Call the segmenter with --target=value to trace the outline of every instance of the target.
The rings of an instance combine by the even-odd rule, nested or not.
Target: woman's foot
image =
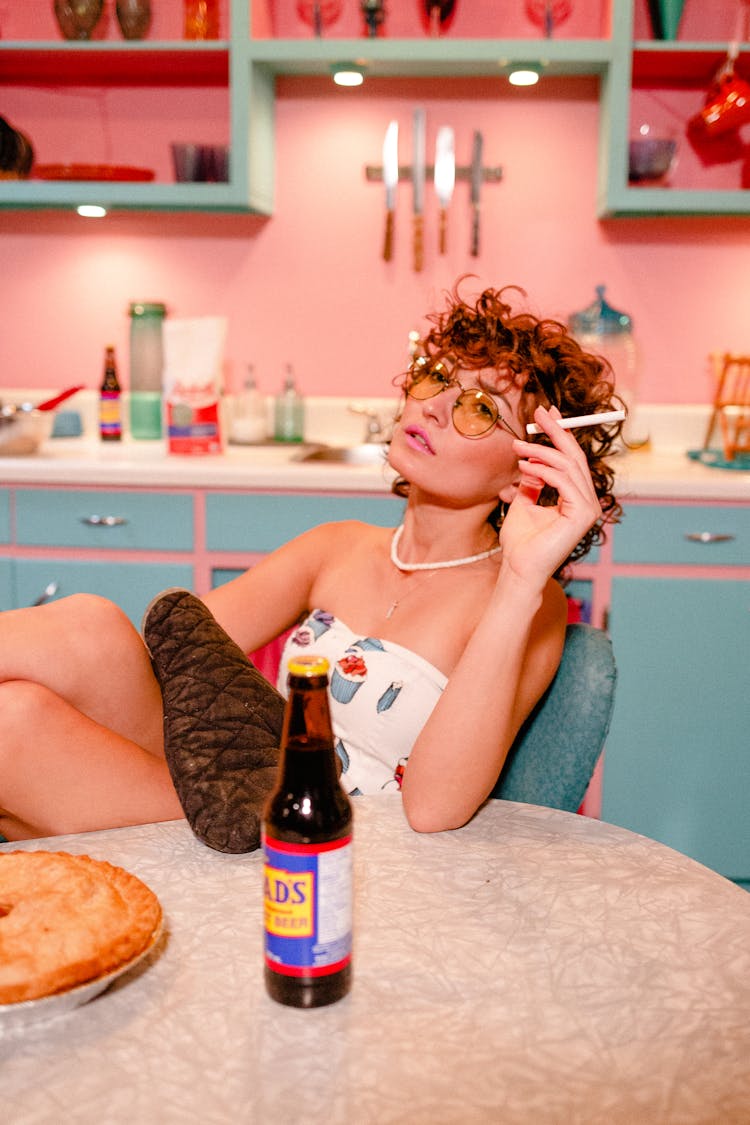
[[[163,696],[165,757],[182,807],[195,835],[210,847],[223,852],[249,852],[259,847],[262,810],[266,799],[275,785],[284,701],[215,620],[205,605],[189,591],[178,589],[161,593],[146,610],[141,628]]]

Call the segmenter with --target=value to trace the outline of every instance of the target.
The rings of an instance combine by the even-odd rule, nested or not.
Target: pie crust
[[[140,879],[121,868],[85,855],[41,851],[0,853],[0,1004],[10,1004],[56,994],[116,970],[147,948],[161,924],[162,912],[158,898]]]

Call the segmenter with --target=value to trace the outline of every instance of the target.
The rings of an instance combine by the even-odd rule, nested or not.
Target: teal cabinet
[[[100,595],[118,604],[138,628],[148,602],[161,591],[172,586],[193,587],[193,566],[186,564],[143,562],[121,563],[93,561],[79,561],[55,558],[33,559],[22,558],[14,560],[14,604],[18,606],[30,606],[40,597],[49,583],[56,583],[55,599],[82,592]],[[2,590],[2,575],[0,571],[0,594]]]
[[[3,512],[7,521],[7,557],[0,559],[0,608],[26,607],[39,601],[85,592],[107,597],[120,606],[137,627],[148,602],[163,589],[173,586],[194,587],[194,498],[192,494],[128,489],[66,489],[19,487],[12,497],[15,515],[13,536],[7,515],[9,496],[0,492],[0,534],[4,527]]]
[[[0,490],[0,543],[8,543],[10,540],[10,500],[8,491]]]
[[[602,818],[663,842],[733,879],[750,879],[750,686],[746,653],[750,650],[750,582],[694,579],[622,578],[613,581],[610,628],[619,670],[615,711],[606,749],[602,809]]]
[[[613,556],[616,563],[638,563],[707,566],[721,565],[736,566],[750,563],[750,507],[690,504],[685,505],[642,504],[628,506],[622,523],[615,531]]]
[[[14,604],[12,586],[12,562],[7,559],[0,559],[0,612],[13,608]]]
[[[622,525],[615,531],[609,624],[618,666],[616,704],[604,756],[602,818],[671,846],[734,880],[750,879],[750,682],[747,658],[750,647],[750,580],[746,578],[750,554],[747,538],[750,507],[646,504],[627,506]],[[703,577],[697,565],[711,563],[711,570]],[[712,564],[725,564],[724,573]]]
[[[297,535],[322,523],[354,519],[386,527],[397,527],[403,513],[404,501],[392,496],[371,497],[354,494],[338,496],[298,493],[268,494],[218,493],[206,496],[206,546],[211,551],[246,551],[263,553],[272,551]]]
[[[19,545],[91,548],[191,551],[193,547],[193,497],[188,494],[156,493],[121,490],[83,490],[51,492],[47,489],[19,489],[16,495],[16,538]]]

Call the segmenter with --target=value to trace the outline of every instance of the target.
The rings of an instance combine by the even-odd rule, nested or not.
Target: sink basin
[[[364,443],[358,445],[346,447],[330,446],[319,446],[311,450],[305,450],[294,456],[294,460],[304,463],[325,463],[351,465],[384,465],[388,446],[380,443]]]

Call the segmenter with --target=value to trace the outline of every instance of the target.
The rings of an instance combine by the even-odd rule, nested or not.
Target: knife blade
[[[398,182],[398,122],[392,119],[387,128],[383,144],[382,160],[383,164],[383,178],[385,186],[386,210],[386,222],[383,253],[384,260],[391,261],[393,249],[393,237],[396,190]]]
[[[480,214],[480,199],[482,179],[482,163],[483,137],[481,131],[474,131],[471,170],[471,201],[473,214],[472,218],[471,255],[476,257],[479,253]]]
[[[413,114],[413,135],[412,140],[413,154],[412,165],[413,187],[413,238],[414,268],[416,272],[421,272],[424,263],[423,246],[423,216],[426,169],[426,115],[424,109],[416,109]]]
[[[437,132],[434,174],[435,188],[440,207],[439,224],[439,254],[446,254],[447,232],[447,211],[451,201],[455,183],[455,154],[454,131],[451,126],[441,126]]]

